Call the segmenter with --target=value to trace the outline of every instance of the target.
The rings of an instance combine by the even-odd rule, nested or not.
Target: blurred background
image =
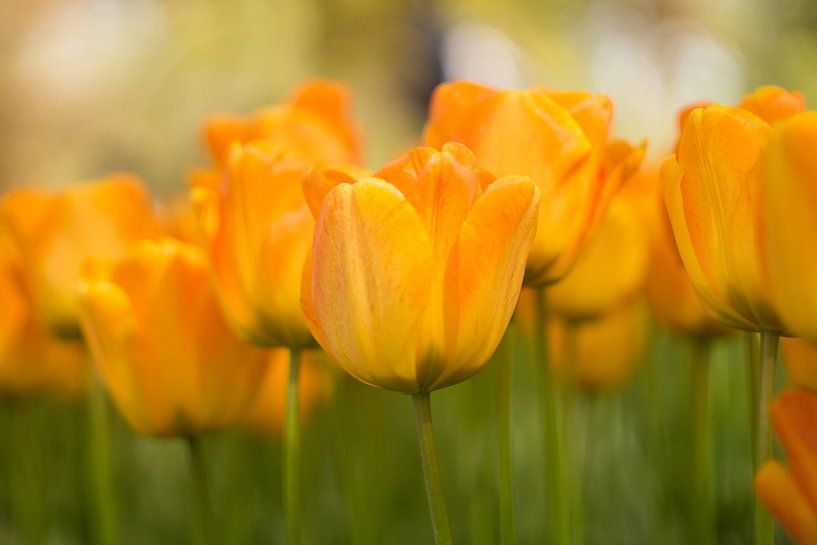
[[[615,133],[634,141],[649,139],[651,160],[663,158],[676,138],[676,111],[692,101],[707,100],[732,104],[756,86],[770,82],[817,97],[817,4],[811,0],[459,0],[439,1],[321,0],[0,0],[0,190],[26,183],[51,186],[98,177],[113,169],[139,172],[161,197],[182,192],[187,171],[205,160],[198,129],[206,116],[216,111],[247,112],[278,101],[301,80],[318,75],[347,81],[354,91],[356,111],[366,139],[366,165],[375,168],[418,142],[430,93],[440,81],[465,78],[496,86],[579,88],[610,94],[616,106]],[[588,544],[683,544],[694,501],[688,494],[687,455],[691,433],[687,409],[689,344],[651,325],[639,372],[619,392],[585,397],[584,489]],[[431,541],[410,403],[404,397],[371,389],[337,375],[334,401],[318,408],[304,431],[305,539],[306,543],[417,544]],[[23,418],[28,431],[17,437],[0,434],[0,544],[25,543],[16,528],[9,474],[21,468],[38,477],[31,495],[46,520],[46,543],[87,543],[88,533],[84,520],[82,407],[37,402],[3,418]],[[474,379],[435,394],[435,417],[455,541],[477,545],[497,543],[495,364]],[[188,542],[188,477],[183,443],[135,437],[117,417],[114,454],[123,544]],[[220,519],[229,543],[282,543],[278,439],[232,431],[205,439]],[[744,340],[730,337],[716,342],[712,375],[715,434],[719,544],[748,543],[751,535],[751,464]],[[549,497],[541,480],[541,451],[531,364],[518,354],[514,417],[519,543],[539,544]],[[12,444],[28,444],[21,458]]]

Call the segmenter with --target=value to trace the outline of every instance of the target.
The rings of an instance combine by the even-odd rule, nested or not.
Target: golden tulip
[[[763,227],[765,262],[776,308],[789,331],[817,343],[817,283],[812,272],[817,264],[817,175],[817,162],[814,155],[817,143],[817,112],[799,114],[776,126],[769,137],[760,162],[759,173],[762,197],[761,221]]]
[[[644,154],[645,145],[635,148],[622,141],[610,141],[608,134],[612,116],[612,104],[606,96],[580,92],[554,92],[543,89],[500,91],[467,82],[441,84],[433,94],[425,137],[426,145],[437,147],[449,141],[460,141],[472,150],[481,166],[496,175],[527,175],[535,181],[542,195],[537,234],[529,255],[525,277],[525,285],[540,286],[552,283],[564,276],[575,261],[595,227],[602,219],[609,203],[619,186],[635,172]]]
[[[290,150],[294,158],[302,161],[330,165],[358,164],[360,160],[360,146],[358,134],[350,115],[350,93],[344,85],[326,80],[312,80],[299,87],[287,101],[261,110],[247,117],[224,114],[213,116],[206,123],[204,129],[204,140],[216,166],[224,166],[229,159],[230,147],[234,141],[245,142],[256,140],[268,140]]]
[[[814,441],[817,431],[817,394],[807,390],[792,389],[785,392],[770,405],[770,412],[776,431],[788,454],[788,470],[776,461],[765,462],[755,477],[755,488],[761,500],[775,516],[798,545],[817,545],[817,445]]]
[[[131,250],[124,259],[114,264],[93,260],[85,264],[79,286],[79,294],[83,331],[88,339],[96,365],[115,403],[129,424],[138,432],[148,435],[192,435],[219,428],[238,421],[254,398],[266,370],[266,354],[250,347],[234,336],[223,318],[210,284],[205,257],[196,247],[170,239],[144,241]]]
[[[50,337],[46,328],[34,313],[29,293],[23,275],[22,259],[7,232],[0,230],[0,301],[2,305],[2,319],[0,323],[0,396],[22,396],[40,393],[69,397],[75,397],[83,391],[85,377],[82,346],[77,343],[60,342]]]
[[[314,344],[300,306],[301,281],[305,262],[312,243],[314,221],[303,195],[300,180],[311,166],[292,157],[290,153],[265,140],[244,144],[234,144],[222,182],[219,186],[205,185],[215,179],[207,176],[197,178],[199,184],[192,189],[192,195],[206,242],[219,298],[232,325],[242,337],[258,345],[300,348]]]
[[[29,281],[37,314],[43,316],[50,329],[61,336],[76,337],[79,333],[76,283],[82,261],[87,257],[118,259],[134,244],[143,238],[154,234],[156,229],[151,200],[143,183],[136,177],[125,174],[115,174],[94,182],[71,185],[58,191],[24,188],[9,192],[0,203],[0,220],[6,224],[22,254],[26,277]]]
[[[242,421],[250,429],[256,432],[281,436],[285,425],[287,387],[288,383],[290,354],[288,349],[280,348],[271,351],[267,370],[256,398]],[[298,395],[300,421],[306,421],[319,403],[331,397],[334,387],[331,371],[322,360],[323,353],[318,351],[307,351],[302,354],[298,377]]]
[[[422,393],[460,382],[477,372],[491,355],[503,335],[519,295],[528,251],[536,231],[539,191],[529,179],[515,175],[497,179],[476,167],[474,155],[462,144],[449,143],[439,151],[429,148],[416,148],[372,176],[356,182],[336,172],[314,173],[304,179],[304,192],[317,221],[311,258],[305,269],[302,297],[303,309],[315,338],[337,364],[362,382],[403,393]]]
[[[595,319],[571,324],[564,320],[556,318],[549,322],[548,332],[550,356],[549,361],[554,376],[564,381],[574,382],[584,389],[597,393],[616,389],[628,381],[643,360],[646,345],[647,323],[645,310],[640,302],[628,302]],[[572,365],[567,361],[567,357],[576,358]],[[575,343],[571,348],[567,343]]]

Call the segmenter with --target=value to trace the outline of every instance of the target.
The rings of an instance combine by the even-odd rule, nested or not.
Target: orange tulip
[[[647,321],[643,304],[629,302],[595,319],[572,325],[561,319],[552,319],[549,324],[549,341],[550,356],[549,360],[554,376],[565,381],[575,382],[584,389],[594,392],[604,392],[618,388],[629,380],[643,359],[646,345]],[[575,350],[573,368],[566,360],[569,350]],[[575,346],[571,348],[567,347],[567,342],[574,342]],[[569,335],[575,335],[574,340],[569,340]],[[568,328],[575,328],[574,332],[569,332]]]
[[[357,181],[336,172],[313,173],[304,179],[304,191],[316,221],[313,249],[304,274],[302,304],[311,330],[328,355],[347,372],[365,383],[405,393],[422,393],[460,382],[478,371],[494,351],[507,326],[520,292],[526,258],[536,230],[539,191],[529,179],[517,175],[496,179],[476,167],[473,154],[461,144],[445,144],[441,151],[419,147],[377,172],[373,177]]]
[[[215,164],[222,167],[228,162],[231,144],[236,141],[268,140],[288,149],[296,159],[306,162],[315,162],[323,165],[344,164],[358,164],[360,160],[360,146],[358,134],[350,115],[350,94],[346,86],[326,80],[312,80],[299,87],[288,100],[281,104],[265,108],[247,118],[224,113],[214,116],[207,121],[204,128],[204,139]]]
[[[635,172],[644,154],[645,145],[635,148],[622,141],[610,141],[608,135],[613,106],[607,97],[583,92],[552,92],[544,89],[499,91],[468,82],[456,82],[440,85],[433,95],[425,138],[426,144],[437,148],[447,141],[460,141],[474,151],[480,166],[497,175],[527,175],[535,181],[542,195],[537,235],[529,256],[525,276],[525,285],[542,286],[555,282],[566,274],[575,261],[595,227],[602,219],[609,203],[619,186]]]
[[[817,177],[817,163],[814,152],[817,141],[817,111],[797,115],[777,125],[769,138],[761,158],[759,170],[761,179],[763,240],[762,250],[765,255],[766,269],[775,305],[789,331],[817,343],[817,285],[813,272],[817,266]]]
[[[770,411],[775,428],[788,454],[789,467],[788,471],[777,461],[768,461],[758,472],[755,479],[755,488],[760,499],[770,510],[798,545],[817,545],[817,444],[814,439],[817,434],[817,394],[807,390],[788,390],[772,403]]]
[[[789,381],[793,385],[810,389],[811,390],[817,392],[817,347],[804,339],[796,338],[784,338],[781,343],[781,347]]]
[[[131,175],[115,174],[95,182],[72,185],[54,192],[31,188],[14,190],[6,195],[0,205],[0,220],[7,225],[22,253],[26,277],[29,281],[37,314],[42,315],[52,331],[64,337],[74,337],[79,334],[78,313],[75,287],[82,261],[89,256],[110,259],[121,258],[128,248],[143,238],[155,233],[156,227],[151,203],[147,190],[141,181]]]
[[[61,396],[74,397],[83,391],[85,377],[81,344],[60,342],[51,338],[45,327],[34,313],[23,275],[22,259],[7,232],[0,230],[0,301],[2,305],[2,319],[0,323],[0,396],[21,396],[43,393]]]
[[[266,354],[250,347],[234,337],[223,318],[210,284],[204,255],[195,247],[168,238],[158,241],[146,240],[131,250],[124,259],[114,264],[92,260],[85,264],[79,288],[83,332],[89,340],[94,359],[107,388],[120,411],[135,430],[146,435],[192,435],[223,427],[239,420],[253,400],[266,370]]]
[[[289,350],[281,348],[271,351],[268,368],[255,401],[246,414],[244,422],[247,427],[256,432],[280,436],[283,432],[285,424],[287,387],[289,372]],[[307,420],[318,404],[332,396],[334,386],[331,371],[321,359],[322,351],[307,351],[302,354],[298,378],[299,415],[302,422]]]

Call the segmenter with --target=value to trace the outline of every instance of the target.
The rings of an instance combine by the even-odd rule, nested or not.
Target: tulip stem
[[[710,410],[710,386],[709,382],[711,343],[708,339],[700,339],[693,344],[693,359],[691,367],[692,379],[690,384],[693,418],[693,436],[694,440],[692,464],[693,494],[690,506],[693,517],[693,543],[707,545],[713,543],[714,520],[713,471],[712,432]]]
[[[213,510],[207,482],[206,467],[201,443],[199,438],[191,435],[186,438],[190,461],[192,502],[196,510],[193,523],[195,544],[206,545],[216,539],[212,536],[213,520]]]
[[[763,330],[761,334],[761,344],[760,351],[761,355],[758,391],[758,405],[756,413],[755,472],[772,456],[773,439],[768,411],[768,407],[774,395],[775,385],[775,376],[779,339],[779,333]],[[765,508],[756,496],[755,501],[755,545],[773,545],[775,540],[774,529],[774,522],[771,515]]]
[[[429,392],[423,392],[412,395],[413,401],[426,488],[432,522],[435,545],[452,545],[452,539],[442,486],[436,445],[433,432],[430,396]]]
[[[284,489],[284,503],[287,520],[287,545],[299,545],[301,541],[300,480],[300,441],[299,418],[299,377],[301,353],[299,349],[291,349],[287,392],[283,475]]]
[[[86,364],[87,390],[88,440],[89,453],[87,457],[87,476],[91,493],[94,536],[96,545],[114,545],[117,541],[115,503],[112,482],[113,472],[111,454],[110,427],[110,416],[105,392],[101,383],[96,376],[95,369],[90,361]]]
[[[31,408],[24,399],[11,398],[6,405],[0,408],[7,411],[10,430],[10,463],[6,466],[14,469],[9,472],[13,497],[12,504],[21,533],[20,540],[30,545],[38,545],[46,541],[47,529],[43,521],[44,497],[41,476],[38,469],[40,446],[36,444],[36,436],[39,430],[32,427]]]
[[[501,540],[502,545],[514,545],[516,541],[516,535],[514,501],[514,475],[513,452],[512,416],[511,401],[512,393],[515,339],[512,328],[508,328],[499,349],[498,360],[499,371],[497,384],[498,390],[499,464],[500,490],[500,518]]]

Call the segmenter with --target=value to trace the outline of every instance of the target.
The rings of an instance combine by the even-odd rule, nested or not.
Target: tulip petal
[[[774,461],[768,461],[758,472],[755,478],[755,489],[761,500],[779,521],[786,530],[799,545],[817,545],[817,516],[792,477],[780,464]]]
[[[812,511],[817,512],[817,394],[804,389],[789,389],[771,404],[769,409],[775,429],[788,454],[790,467],[792,474],[799,484],[799,488],[811,506]]]
[[[308,171],[304,176],[302,180],[302,187],[305,199],[314,218],[318,217],[324,200],[331,190],[337,185],[343,183],[352,184],[356,181],[354,177],[343,171],[331,169],[318,170],[313,168]]]
[[[439,84],[435,89],[430,102],[429,115],[429,122],[426,127],[423,141],[429,146],[439,149],[448,142],[458,140],[464,125],[471,114],[470,108],[487,98],[496,94],[496,90],[476,83],[463,81]]]
[[[805,110],[805,98],[799,91],[789,92],[778,86],[762,86],[749,95],[745,96],[739,105],[740,108],[750,111],[771,125],[775,124]]]
[[[415,210],[395,188],[382,180],[366,179],[352,185],[340,183],[325,198],[316,226],[311,265],[305,279],[310,285],[302,291],[303,309],[315,337],[338,364],[352,375],[364,382],[407,393],[418,392],[416,364],[417,328],[428,303],[433,270],[430,241]]]

